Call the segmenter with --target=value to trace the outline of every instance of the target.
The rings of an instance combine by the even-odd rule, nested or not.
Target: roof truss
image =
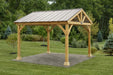
[[[84,11],[83,9],[80,11],[70,19],[68,21],[69,24],[80,25],[91,25],[92,23],[92,22]]]

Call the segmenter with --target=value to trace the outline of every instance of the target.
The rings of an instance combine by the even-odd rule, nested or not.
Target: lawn
[[[105,54],[103,54],[103,53],[99,51],[94,55],[95,57],[86,61],[83,62],[71,67],[67,68],[51,66],[45,65],[41,65],[28,63],[12,61],[12,59],[14,59],[16,58],[16,54],[9,54],[12,50],[12,48],[8,45],[7,45],[5,40],[0,40],[0,75],[113,75],[113,56],[105,56]],[[39,46],[44,42],[27,42],[23,41],[21,45],[21,55],[22,57],[27,56],[43,53],[45,53],[47,48],[45,47]],[[51,41],[51,52],[58,53],[63,53],[65,52],[65,48],[64,44],[60,43],[62,42],[56,41]],[[88,48],[69,48],[69,53],[74,54],[80,54],[87,55],[88,50],[86,49]],[[102,46],[103,46],[104,43],[98,43]]]

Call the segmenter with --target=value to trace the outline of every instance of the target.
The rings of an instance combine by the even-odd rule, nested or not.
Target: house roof
[[[49,11],[45,11],[33,12],[15,21],[15,23],[22,22],[20,23],[25,22],[54,22],[67,21],[75,15],[80,11],[83,9],[81,8],[77,8],[79,9],[71,9],[63,10]]]

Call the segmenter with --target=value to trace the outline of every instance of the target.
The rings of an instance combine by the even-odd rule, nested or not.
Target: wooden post
[[[17,56],[16,60],[21,60],[20,51],[20,25],[17,25],[18,29],[18,31],[17,36],[18,34],[17,41]]]
[[[50,53],[50,33],[49,26],[47,26],[47,53]]]
[[[92,27],[88,26],[89,31],[88,32],[88,57],[89,57],[93,56],[91,54],[91,28]]]
[[[66,30],[65,37],[65,60],[64,64],[65,66],[69,66],[70,65],[69,60],[69,53],[68,48],[69,44],[68,46],[69,42],[68,40],[69,34],[69,30],[68,32],[69,26],[67,23],[65,26]]]

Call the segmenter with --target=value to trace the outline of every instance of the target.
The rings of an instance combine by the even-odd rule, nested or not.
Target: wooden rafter
[[[69,23],[73,18],[74,18],[82,12],[80,10],[78,13],[68,20]]]

